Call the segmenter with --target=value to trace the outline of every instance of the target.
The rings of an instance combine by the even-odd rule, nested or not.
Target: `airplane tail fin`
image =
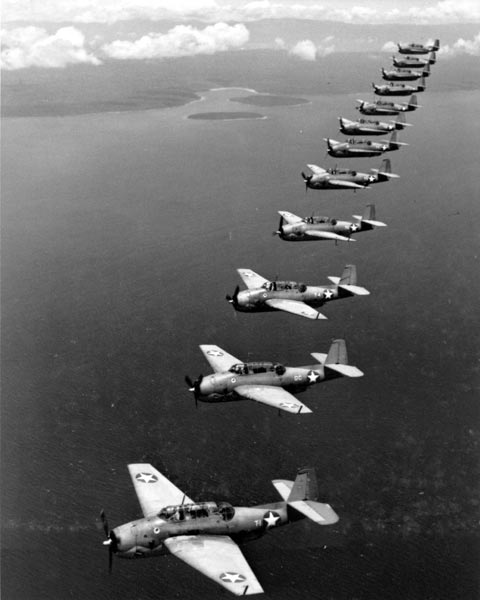
[[[414,94],[413,94],[410,99],[407,106],[408,108],[408,110],[412,111],[419,107],[417,100],[417,96]]]
[[[342,339],[338,339],[333,341],[327,355],[323,366],[326,371],[329,370],[331,373],[330,377],[334,376],[359,377],[363,376],[363,372],[354,366],[348,365],[348,358],[345,340]]]
[[[409,144],[407,143],[398,141],[397,136],[397,132],[398,131],[394,130],[391,135],[391,137],[389,143],[389,150],[391,151],[398,150],[401,146],[405,146]]]
[[[422,76],[425,77],[429,77],[430,75],[430,63],[427,63],[424,67],[422,72]]]
[[[347,297],[355,295],[369,295],[369,292],[363,287],[357,285],[357,273],[355,265],[346,265],[340,278],[337,284],[339,296],[342,297]]]
[[[361,222],[359,223],[364,226],[364,229],[371,229],[377,226],[386,226],[386,224],[382,222],[376,220],[376,209],[374,204],[369,204],[365,207],[363,215],[352,215]]]
[[[440,43],[439,39],[436,39],[434,44],[432,48],[433,51],[438,51],[440,48]]]
[[[372,169],[372,171],[376,172],[377,174],[378,181],[386,181],[392,178],[396,178],[400,177],[396,174],[392,173],[390,159],[383,159],[379,170]]]
[[[423,74],[417,87],[418,91],[424,91],[426,88],[426,84],[425,79]]]
[[[397,116],[396,120],[394,121],[393,121],[396,130],[402,130],[412,125],[410,123],[406,123],[406,118],[404,113],[400,112]]]
[[[299,470],[290,492],[286,500],[290,518],[294,520],[304,517],[306,517],[318,524],[323,525],[328,525],[336,523],[339,519],[338,515],[335,513],[329,504],[318,502],[318,490],[315,470],[312,468],[304,468]]]
[[[428,61],[430,65],[436,63],[436,53],[435,51],[431,51]]]

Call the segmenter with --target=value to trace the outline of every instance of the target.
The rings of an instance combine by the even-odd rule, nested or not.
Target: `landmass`
[[[211,112],[195,113],[187,116],[189,119],[208,120],[222,120],[245,119],[263,119],[267,117],[258,113],[246,112],[235,112],[223,111],[221,112]]]

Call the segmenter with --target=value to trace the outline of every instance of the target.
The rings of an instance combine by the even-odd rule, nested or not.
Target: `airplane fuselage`
[[[325,367],[317,362],[314,366],[290,367],[284,367],[284,372],[280,374],[272,372],[240,374],[231,372],[215,373],[204,377],[200,383],[198,399],[207,402],[221,402],[243,400],[246,399],[235,392],[235,388],[246,385],[251,386],[268,386],[281,387],[290,392],[302,392],[312,385],[325,380],[340,377],[338,373]]]
[[[403,46],[398,43],[398,52],[401,54],[405,54],[420,55],[427,54],[435,50],[435,48],[431,46],[427,47],[423,45],[419,44],[410,44]]]
[[[206,516],[192,517],[184,515],[183,520],[173,517],[168,519],[158,516],[136,520],[117,527],[112,531],[115,547],[114,553],[121,558],[142,558],[170,554],[164,542],[172,537],[205,535],[231,536],[237,543],[259,538],[272,529],[301,518],[299,514],[288,510],[286,502],[276,502],[253,507],[232,507],[228,505],[234,515],[227,519],[221,512],[204,510]],[[216,503],[201,503],[195,506],[201,507],[208,504],[215,507]],[[180,505],[177,515],[186,511]]]
[[[397,96],[410,95],[414,93],[420,92],[424,90],[423,86],[414,87],[412,86],[400,84],[397,85],[391,84],[389,85],[383,85],[379,86],[375,85],[374,88],[375,94],[380,95],[386,96],[393,95]]]
[[[303,302],[313,307],[320,307],[327,302],[343,297],[348,297],[352,295],[339,289],[337,285],[315,286],[303,286],[304,291],[300,291],[298,284],[293,284],[290,289],[270,290],[263,288],[241,291],[238,295],[234,304],[235,309],[241,312],[270,312],[278,310],[270,307],[265,302],[270,299],[282,299]],[[277,285],[273,281],[271,285]],[[296,289],[293,285],[297,285]]]
[[[349,121],[341,118],[340,125],[340,131],[347,135],[382,135],[393,131],[396,129],[403,129],[402,124],[388,123],[384,122],[363,120],[359,121]]]
[[[279,235],[282,240],[289,241],[318,241],[322,239],[308,234],[309,231],[329,232],[344,236],[347,238],[352,234],[361,231],[371,230],[374,226],[361,222],[355,223],[347,221],[338,221],[333,219],[326,223],[310,223],[306,221],[282,225]]]
[[[390,146],[388,143],[372,142],[368,140],[351,141],[342,143],[343,142],[334,142],[333,140],[329,140],[328,147],[328,154],[333,157],[341,158],[358,156],[359,157],[363,157],[378,156],[385,152],[390,150]]]
[[[413,81],[418,79],[422,76],[422,72],[420,72],[409,70],[391,70],[387,71],[382,68],[382,76],[384,80],[391,81]],[[424,77],[428,74],[424,73]]]
[[[362,102],[364,103],[357,107],[360,112],[367,115],[397,115],[401,112],[407,112],[415,110],[415,106],[408,104],[398,103],[378,100],[380,101],[373,103]]]
[[[327,173],[319,175],[315,175],[306,183],[309,188],[314,189],[352,189],[348,184],[350,181],[360,186],[366,187],[370,184],[375,182],[376,178],[374,175],[370,174],[355,172],[350,172],[348,173],[335,173],[333,174]],[[346,186],[342,186],[342,181],[346,182]],[[337,183],[331,183],[331,180],[335,182]]]
[[[404,58],[393,58],[393,65],[398,68],[422,68],[429,64],[433,64],[437,61],[433,58],[427,59],[412,58],[408,56]]]

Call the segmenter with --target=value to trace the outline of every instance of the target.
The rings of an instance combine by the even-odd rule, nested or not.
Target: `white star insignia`
[[[353,232],[358,230],[359,229],[359,225],[357,224],[351,224],[350,226],[350,230]]]
[[[157,481],[158,481],[158,477],[156,475],[149,473],[139,473],[135,476],[138,481],[145,483],[153,483]]]
[[[288,408],[297,408],[298,406],[298,405],[292,402],[283,402],[278,406]]]
[[[268,529],[275,526],[280,517],[274,513],[270,511],[263,519],[266,524],[267,528]]]
[[[244,274],[246,277],[252,277],[253,275],[254,274],[250,271],[245,271]]]
[[[207,350],[207,355],[214,356],[223,356],[223,353],[217,350],[209,350],[208,352]]]
[[[220,579],[223,581],[231,583],[236,583],[245,581],[246,577],[238,573],[232,572],[225,572],[220,575]]]
[[[309,381],[309,383],[316,383],[319,377],[319,374],[314,371],[309,371],[307,377]]]
[[[329,299],[333,297],[334,294],[332,290],[327,289],[324,293],[324,297],[325,299]]]

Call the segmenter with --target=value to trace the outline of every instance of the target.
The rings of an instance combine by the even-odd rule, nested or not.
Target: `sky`
[[[437,2],[422,0],[399,1],[361,0],[322,1],[304,0],[294,4],[285,0],[268,0],[229,2],[221,0],[126,0],[7,0],[3,3],[1,68],[7,70],[17,70],[31,67],[62,68],[72,64],[100,65],[109,60],[142,60],[170,58],[200,54],[210,54],[252,47],[249,25],[264,19],[292,19],[364,25],[422,25],[479,24],[478,34],[468,38],[458,37],[452,44],[442,46],[441,53],[480,55],[480,3],[476,0],[444,0]],[[275,49],[286,51],[303,60],[313,61],[343,48],[341,42],[328,35],[321,40],[302,38],[288,44],[280,37],[270,39],[265,43]],[[393,41],[378,50],[392,52]]]

